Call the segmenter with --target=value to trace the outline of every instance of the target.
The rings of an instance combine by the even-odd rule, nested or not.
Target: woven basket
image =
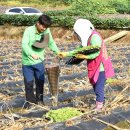
[[[58,95],[59,85],[58,87],[59,81],[60,68],[59,64],[54,62],[53,64],[46,65],[45,67],[47,75],[48,82],[51,95],[52,95],[53,102],[57,103],[58,101]]]
[[[58,87],[59,77],[59,73],[60,71],[59,66],[55,66],[51,65],[49,66],[48,67],[47,65],[46,70],[48,81],[50,88],[50,89],[52,96],[56,96],[58,93]]]

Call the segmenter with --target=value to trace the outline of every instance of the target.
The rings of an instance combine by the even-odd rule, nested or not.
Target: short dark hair
[[[52,23],[51,18],[49,16],[42,14],[44,15],[42,15],[38,18],[38,22],[41,24],[47,26],[45,27],[50,27]]]

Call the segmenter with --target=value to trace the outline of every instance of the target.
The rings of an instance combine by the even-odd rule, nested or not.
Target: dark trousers
[[[100,102],[104,102],[104,87],[106,80],[105,76],[105,72],[103,71],[99,73],[99,76],[97,81],[95,85],[93,85],[94,91],[96,95],[96,101]]]
[[[22,65],[22,69],[24,78],[25,90],[26,100],[33,103],[37,103],[39,101],[43,101],[43,97],[44,83],[44,67],[43,63],[38,63],[40,64],[31,65],[27,66],[29,65]],[[34,95],[34,80],[35,82],[36,88],[36,92]]]

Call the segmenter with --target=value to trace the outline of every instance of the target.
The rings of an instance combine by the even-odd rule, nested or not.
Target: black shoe
[[[23,108],[28,109],[29,109],[38,104],[37,102],[26,102],[24,106],[23,107]]]

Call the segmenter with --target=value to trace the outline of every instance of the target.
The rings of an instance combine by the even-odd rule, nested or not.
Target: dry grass
[[[110,111],[118,107],[122,107],[122,108],[126,109],[130,103],[130,97],[129,97],[127,92],[130,87],[127,83],[123,88],[123,89],[120,93],[116,95],[114,99],[111,100],[113,101],[109,100],[111,101],[108,100],[104,107],[105,112],[106,111]]]
[[[1,26],[0,27],[0,40],[6,40],[4,39],[9,40],[9,39],[16,40],[21,40],[23,33],[26,27],[27,26],[14,26],[6,24],[7,25]],[[58,42],[62,42],[60,41],[64,42],[65,40],[66,44],[68,41],[68,43],[73,42],[76,40],[74,36],[73,38],[73,32],[74,31],[63,28],[59,27],[51,27],[51,29],[54,39]],[[120,31],[110,30],[97,30],[101,35],[104,39],[105,39],[121,31],[119,30]],[[119,40],[120,43],[124,43],[124,40],[126,44],[127,43],[129,42],[130,33],[129,32],[126,36],[120,39]],[[119,41],[115,41],[117,42],[113,44],[115,44]],[[55,33],[56,32],[58,33]]]
[[[12,26],[7,24],[3,26],[0,26],[0,31],[1,29],[0,33],[0,37],[1,35],[0,40],[10,40],[8,39],[16,40],[21,39],[21,38],[26,27],[20,27]]]

